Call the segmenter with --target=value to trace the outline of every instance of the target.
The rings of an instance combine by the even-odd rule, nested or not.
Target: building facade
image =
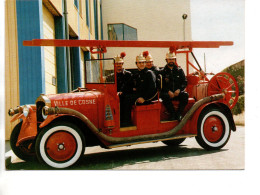
[[[43,93],[50,94],[61,93],[65,93],[78,87],[83,87],[85,79],[84,72],[84,60],[89,59],[96,58],[96,55],[91,55],[88,47],[78,47],[70,48],[70,52],[66,52],[66,48],[62,47],[27,47],[23,46],[23,40],[42,39],[66,39],[66,35],[70,39],[83,39],[87,40],[102,39],[102,5],[101,0],[32,0],[28,1],[22,0],[10,0],[5,3],[5,59],[5,114],[12,107],[27,104],[34,104],[37,97]],[[10,117],[6,114],[5,121],[6,139],[9,139],[11,130],[15,124],[10,124]],[[67,13],[68,32],[66,30],[66,18],[64,13]]]
[[[154,41],[183,41],[184,39],[187,41],[191,41],[191,33],[190,0],[116,0],[103,0],[102,5],[103,25],[104,39],[113,40],[131,40]],[[122,51],[126,51],[125,64],[125,68],[135,68],[135,58],[140,52],[148,50],[147,48],[124,48],[110,48],[105,56],[106,57],[112,57]],[[149,50],[154,60],[154,64],[160,67],[164,66],[166,64],[165,59],[165,55],[170,50],[161,48],[154,48]],[[178,64],[185,67],[185,60],[184,56],[178,55]],[[187,14],[188,16],[186,20],[182,18],[183,14]]]

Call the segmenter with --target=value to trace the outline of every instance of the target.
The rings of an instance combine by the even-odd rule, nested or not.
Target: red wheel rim
[[[206,139],[210,142],[215,142],[219,141],[222,137],[224,132],[223,123],[221,119],[219,117],[215,116],[209,116],[205,121],[203,127],[203,132]]]
[[[222,93],[226,94],[225,95],[224,99],[222,99],[222,102],[229,106],[230,109],[232,109],[238,101],[239,91],[238,85],[235,79],[231,74],[227,73],[217,73],[209,82],[208,89],[208,93],[209,97],[211,95]]]
[[[66,161],[72,158],[76,152],[77,148],[77,143],[73,135],[65,131],[60,131],[52,134],[47,141],[45,146],[46,150],[46,154],[52,159],[56,161]]]

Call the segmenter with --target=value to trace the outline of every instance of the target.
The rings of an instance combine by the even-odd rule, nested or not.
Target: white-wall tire
[[[54,168],[58,168],[60,169],[69,167],[75,164],[80,158],[84,154],[85,148],[85,140],[83,135],[79,128],[75,125],[67,122],[57,122],[59,123],[54,123],[48,126],[41,131],[38,136],[36,140],[36,154],[39,161],[50,166]]]
[[[227,117],[221,110],[217,109],[212,109],[204,112],[203,112],[199,118],[198,123],[198,133],[196,137],[196,139],[199,145],[205,149],[209,150],[220,149],[225,146],[228,141],[229,140],[231,131],[229,122]]]

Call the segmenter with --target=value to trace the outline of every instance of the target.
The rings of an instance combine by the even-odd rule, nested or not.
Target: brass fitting
[[[12,109],[13,108],[9,109],[8,114],[9,116],[13,116],[18,113],[22,113],[23,111],[23,107],[21,106],[16,107],[18,108]]]

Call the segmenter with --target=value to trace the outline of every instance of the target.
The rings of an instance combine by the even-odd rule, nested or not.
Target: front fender
[[[51,122],[57,118],[61,117],[62,116],[67,115],[65,114],[61,114],[57,115],[48,115],[46,119],[40,124],[39,128],[42,128],[46,126],[51,123]]]
[[[16,146],[18,146],[24,141],[28,140],[35,139],[35,138],[37,134],[37,125],[36,114],[36,110],[32,108],[30,108],[30,111],[27,117],[24,116],[24,114],[21,114],[19,113],[12,118],[11,122],[17,119],[22,119],[22,124],[19,135],[17,141]]]
[[[234,131],[236,131],[236,128],[232,114],[230,110],[227,105],[224,104],[217,101],[213,102],[211,102],[203,105],[197,109],[193,115],[192,119],[191,120],[192,127],[192,132],[197,132],[197,126],[199,117],[201,113],[205,109],[211,107],[209,106],[216,107],[223,109],[227,115],[228,118],[231,126],[231,130]]]

